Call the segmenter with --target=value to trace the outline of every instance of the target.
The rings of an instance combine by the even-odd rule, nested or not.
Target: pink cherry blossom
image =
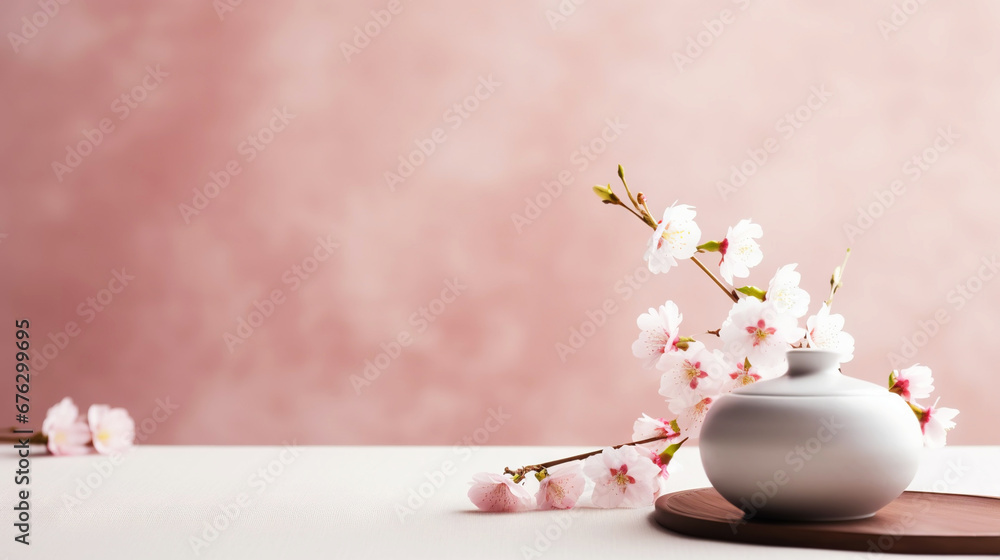
[[[653,462],[660,470],[660,476],[663,480],[669,478],[668,465],[664,460],[662,456],[662,452],[658,454],[650,452],[650,458]],[[662,488],[661,486],[655,493],[657,496]]]
[[[845,321],[843,316],[838,314],[831,314],[829,307],[825,302],[818,313],[807,320],[807,337],[810,347],[838,352],[841,356],[841,362],[848,362],[852,360],[855,344],[853,336],[843,331]]]
[[[68,396],[48,410],[42,426],[42,433],[47,436],[47,449],[54,455],[77,455],[84,454],[89,451],[88,446],[91,440],[91,433],[86,423],[80,418],[78,409],[70,398]]]
[[[714,397],[700,395],[694,392],[683,393],[673,400],[667,401],[670,411],[678,416],[676,420],[682,436],[693,438],[697,437],[704,419],[715,399]]]
[[[105,454],[119,453],[126,450],[132,446],[135,438],[135,422],[124,408],[111,408],[106,405],[91,405],[88,411],[88,421],[95,449],[100,453]]]
[[[641,331],[639,337],[632,345],[632,351],[635,356],[644,360],[644,367],[652,368],[663,355],[676,349],[676,345],[679,339],[679,328],[682,318],[676,303],[668,301],[658,309],[650,308],[648,312],[640,315],[637,320],[637,325]]]
[[[721,384],[727,367],[720,353],[709,351],[701,342],[691,342],[686,350],[674,352],[663,355],[657,364],[657,368],[665,372],[661,378],[660,394],[669,399],[673,398],[683,392],[693,392],[703,395],[716,392]]]
[[[670,425],[670,421],[662,418],[653,418],[644,414],[635,421],[633,428],[632,441],[640,441],[654,437],[665,437],[665,439],[658,440],[640,445],[645,448],[657,455],[662,452],[679,436],[679,432],[674,431]]]
[[[648,263],[649,270],[654,273],[663,273],[677,265],[679,260],[691,258],[695,253],[701,237],[701,230],[694,221],[696,214],[694,207],[687,205],[679,205],[675,204],[665,210],[663,217],[648,243],[644,258]]]
[[[762,302],[754,297],[747,297],[734,304],[727,318],[721,327],[719,335],[724,347],[726,356],[733,361],[749,359],[752,364],[761,368],[773,368],[783,364],[789,345],[803,339],[804,330],[798,327],[797,319],[789,313],[783,313],[778,310],[774,302]]]
[[[766,300],[773,302],[780,312],[786,312],[797,318],[801,318],[807,313],[810,300],[808,292],[798,286],[802,277],[795,269],[797,264],[791,264],[780,267],[769,283],[766,293]]]
[[[934,389],[932,370],[928,367],[917,364],[899,371],[893,370],[890,375],[890,382],[892,385],[889,390],[900,395],[908,402],[915,402],[920,399],[928,398]]]
[[[584,463],[584,472],[595,484],[591,501],[598,507],[604,508],[627,507],[640,507],[650,505],[658,489],[661,470],[648,456],[630,446],[626,446],[618,449],[607,447],[599,454],[587,458]]]
[[[522,484],[514,483],[511,477],[492,473],[478,473],[473,476],[472,486],[467,494],[470,499],[480,510],[492,512],[516,512],[532,508],[532,496]]]
[[[729,228],[726,238],[721,242],[719,251],[722,255],[719,267],[720,275],[732,286],[734,277],[745,278],[749,276],[749,269],[759,265],[763,258],[763,254],[758,243],[754,240],[763,236],[762,228],[757,224],[752,223],[747,218],[738,222],[736,226]]]
[[[764,378],[753,365],[747,368],[745,362],[737,363],[736,370],[729,374],[728,379],[723,385],[721,392],[728,393],[740,388],[754,383]]]
[[[921,411],[918,416],[923,434],[924,445],[931,448],[943,447],[946,443],[946,436],[948,431],[954,428],[956,424],[953,420],[959,413],[958,409],[946,408],[938,408],[936,402],[935,404]]]
[[[540,483],[539,489],[536,495],[536,501],[539,509],[568,509],[574,507],[584,491],[586,481],[582,473],[582,465],[578,460],[547,469],[548,475]]]

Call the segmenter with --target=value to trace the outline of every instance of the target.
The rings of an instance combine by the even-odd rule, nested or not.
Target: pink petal
[[[487,473],[474,474],[473,484],[468,493],[470,499],[480,510],[492,512],[513,512],[522,511],[530,507],[531,497],[527,490],[521,485],[513,483],[511,479],[504,476]]]

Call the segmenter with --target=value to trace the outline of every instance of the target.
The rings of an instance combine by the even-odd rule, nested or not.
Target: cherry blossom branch
[[[716,285],[726,293],[734,303],[739,301],[739,298],[735,290],[728,289],[712,272],[707,269],[701,261],[692,255],[691,260],[714,281]]]
[[[640,191],[636,198],[632,194],[625,181],[623,168],[619,165],[618,173],[630,200],[635,209],[628,207],[611,189],[610,184],[606,186],[600,185],[593,187],[594,192],[601,198],[604,203],[623,207],[654,230],[659,226],[647,207],[645,195]],[[693,255],[690,259],[704,272],[708,275],[719,288],[734,302],[739,302],[739,297],[736,291],[729,288],[713,273]]]
[[[632,194],[628,186],[624,176],[624,172],[623,168],[619,163],[618,170],[618,175],[622,183],[631,202],[636,209],[639,209],[639,205],[636,199]]]
[[[519,482],[527,472],[539,472],[548,468],[573,461],[580,460],[602,453],[604,449],[599,449],[594,451],[533,465],[528,465],[515,470],[505,467],[504,474],[508,474],[513,476],[515,482]],[[639,445],[665,439],[672,437],[676,437],[676,433],[667,435],[657,436],[642,440],[620,444],[612,447],[616,449],[627,446]],[[689,439],[685,437],[684,439],[675,445],[679,447]]]
[[[17,428],[11,427],[8,433],[0,433],[0,442],[7,443],[17,443],[26,438],[25,435],[21,435],[16,433]],[[36,433],[27,437],[29,443],[36,444],[46,444],[48,439],[43,433]]]

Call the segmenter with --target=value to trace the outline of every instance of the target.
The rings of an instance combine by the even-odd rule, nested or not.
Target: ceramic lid
[[[844,375],[839,370],[840,361],[838,353],[824,350],[808,349],[791,349],[787,355],[789,366],[788,371],[781,377],[751,384],[736,390],[732,394],[748,396],[885,396],[890,394],[886,388],[866,381]]]

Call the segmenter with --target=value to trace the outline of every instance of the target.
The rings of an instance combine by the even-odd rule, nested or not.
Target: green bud
[[[606,186],[602,185],[595,185],[593,188],[594,191],[605,204],[620,204],[620,200],[617,196],[611,189],[610,184]]]
[[[546,469],[542,469],[541,471],[536,471],[535,474],[535,478],[540,482],[548,476],[548,474]]]
[[[698,246],[697,249],[703,252],[719,252],[721,247],[721,242],[715,241],[710,241]]]
[[[619,164],[618,167],[618,175],[620,179],[624,181],[624,170],[621,164]]]
[[[748,296],[755,297],[762,301],[764,301],[766,297],[766,291],[762,290],[755,286],[744,286],[736,289],[737,291],[744,294]]]
[[[682,443],[676,443],[668,446],[661,455],[660,457],[667,456],[672,458],[680,447],[682,446]]]

